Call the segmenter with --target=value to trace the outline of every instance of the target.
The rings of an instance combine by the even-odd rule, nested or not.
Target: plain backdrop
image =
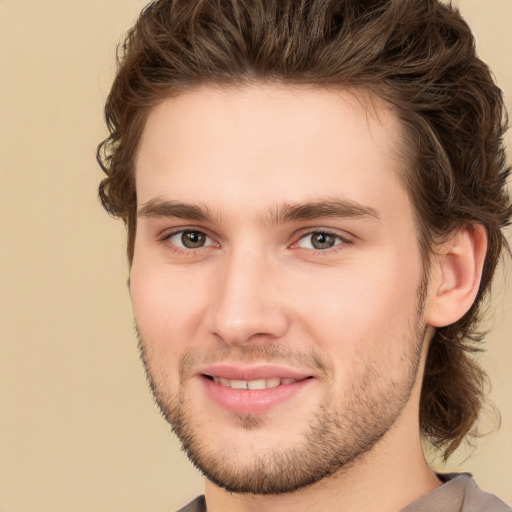
[[[95,146],[106,134],[102,116],[103,103],[114,73],[116,45],[146,2],[138,0],[0,0],[1,171],[0,236],[1,273],[0,364],[0,512],[151,512],[176,510],[202,490],[202,480],[180,452],[179,446],[152,401],[138,357],[128,294],[123,225],[104,214],[97,199],[97,186],[102,175],[95,161]],[[475,449],[461,449],[443,470],[473,471],[480,485],[512,504],[512,342],[512,295],[509,271],[498,276],[490,319],[491,332],[483,359],[493,381],[492,398],[503,414],[501,430],[481,440]],[[461,0],[457,2],[476,33],[480,55],[491,65],[510,105],[512,97],[512,30],[512,0]]]

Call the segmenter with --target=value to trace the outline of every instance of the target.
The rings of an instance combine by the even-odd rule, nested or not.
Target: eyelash
[[[192,257],[199,251],[204,251],[206,249],[213,248],[219,244],[214,244],[200,247],[196,248],[190,248],[180,247],[177,245],[170,242],[171,238],[177,235],[181,235],[185,233],[195,233],[202,234],[208,239],[213,240],[213,238],[203,231],[198,229],[186,228],[185,229],[181,229],[165,234],[160,240],[161,243],[165,245],[167,249],[177,254]]]
[[[318,229],[309,230],[302,233],[292,247],[296,249],[301,249],[298,245],[300,241],[317,234],[321,234],[335,238],[335,245],[329,248],[323,249],[308,248],[306,249],[310,254],[323,256],[335,254],[343,250],[345,250],[346,246],[352,244],[352,240],[332,231],[326,229],[316,228]]]
[[[335,254],[344,249],[348,245],[353,244],[353,241],[340,235],[340,234],[324,229],[314,229],[301,233],[297,240],[292,244],[291,248],[296,250],[299,249],[306,249],[310,254],[317,255],[322,255]],[[197,252],[205,249],[214,248],[220,244],[214,244],[203,246],[196,248],[184,248],[170,242],[170,239],[175,236],[186,233],[195,233],[202,234],[213,242],[213,238],[203,231],[196,229],[186,229],[180,229],[166,234],[159,240],[161,244],[166,244],[166,247],[173,252],[183,255],[193,257]],[[324,249],[304,248],[298,247],[299,242],[316,234],[320,234],[333,237],[336,241],[335,245],[329,248]]]

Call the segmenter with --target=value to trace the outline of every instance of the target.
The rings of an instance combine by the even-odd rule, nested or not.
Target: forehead
[[[350,200],[372,202],[392,187],[402,188],[399,173],[402,166],[400,125],[390,106],[367,92],[270,85],[251,85],[237,88],[202,87],[177,97],[164,100],[150,112],[140,143],[136,164],[136,184],[139,205],[157,197],[207,203],[224,200],[223,208],[235,203],[248,209],[288,202],[297,203],[327,196],[342,196]]]

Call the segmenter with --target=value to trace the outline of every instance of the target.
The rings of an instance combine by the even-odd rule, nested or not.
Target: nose
[[[287,309],[286,299],[280,277],[279,266],[271,262],[261,254],[248,254],[241,251],[237,254],[232,254],[221,263],[221,268],[214,278],[215,291],[207,315],[210,332],[231,346],[242,345],[246,343],[262,343],[275,341],[286,333],[289,327],[289,313]]]

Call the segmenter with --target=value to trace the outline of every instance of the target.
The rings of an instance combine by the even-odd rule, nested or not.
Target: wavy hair
[[[98,146],[98,160],[106,175],[98,189],[103,208],[126,223],[128,235],[128,259],[132,261],[136,227],[137,202],[134,177],[134,160],[148,114],[160,101],[205,84],[227,86],[263,82],[360,89],[369,91],[392,105],[404,129],[409,165],[404,180],[414,207],[423,257],[426,262],[438,239],[462,228],[481,223],[487,231],[488,247],[480,288],[473,306],[457,323],[436,330],[427,358],[420,405],[420,423],[423,434],[448,457],[472,429],[484,402],[485,374],[474,359],[474,352],[481,349],[483,333],[477,332],[481,307],[503,249],[507,246],[502,230],[510,222],[512,207],[505,185],[509,171],[502,142],[507,120],[502,95],[485,63],[477,57],[472,32],[455,8],[435,0],[159,0],[148,4],[118,50],[118,71],[104,109],[110,136]]]

